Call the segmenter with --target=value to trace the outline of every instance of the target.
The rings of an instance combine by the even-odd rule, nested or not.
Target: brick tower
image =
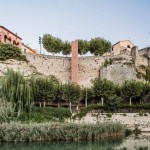
[[[71,46],[72,55],[71,62],[71,82],[75,84],[78,84],[78,41],[76,40],[77,41],[72,41]]]

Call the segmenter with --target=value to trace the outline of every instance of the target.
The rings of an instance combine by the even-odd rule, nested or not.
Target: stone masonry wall
[[[30,63],[31,64],[36,68],[38,74],[39,74],[47,76],[53,75],[54,76],[63,83],[70,82],[71,80],[71,58],[66,57],[52,56],[46,55],[30,54],[26,54],[26,56]]]
[[[150,52],[143,52],[144,54],[138,53],[137,48],[134,48],[131,56],[127,55],[109,56],[106,57],[102,56],[89,56],[79,57],[78,60],[78,84],[82,86],[88,86],[86,87],[92,86],[92,81],[96,78],[100,78],[102,79],[107,78],[107,79],[120,84],[124,82],[126,80],[139,80],[136,76],[136,71],[137,67],[143,64],[144,65],[149,65],[148,62],[149,58],[142,56],[146,53],[148,54]],[[38,75],[50,76],[54,76],[60,81],[63,83],[71,82],[71,58],[69,57],[53,56],[48,55],[32,54],[26,54],[26,56],[29,62],[28,63],[24,62],[18,62],[14,60],[1,61],[0,64],[0,76],[1,76],[6,72],[7,68],[11,68],[17,71],[23,72],[25,76]],[[112,59],[113,63],[106,66],[104,66],[105,60],[107,59]]]

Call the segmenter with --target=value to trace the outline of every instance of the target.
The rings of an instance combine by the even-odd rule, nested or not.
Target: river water
[[[141,135],[137,135],[139,136],[132,135],[123,139],[110,140],[98,142],[94,142],[90,141],[88,142],[84,141],[76,142],[59,142],[47,143],[49,142],[41,143],[2,143],[0,145],[0,150],[150,150],[150,134],[143,134]]]

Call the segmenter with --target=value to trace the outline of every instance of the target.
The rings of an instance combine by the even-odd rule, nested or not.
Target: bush
[[[11,44],[6,44],[0,43],[0,60],[4,60],[3,61],[10,59],[14,59],[20,61],[27,61],[26,56],[22,55],[21,50],[17,47]]]
[[[110,59],[106,59],[103,66],[106,67],[109,65],[111,65],[113,63],[113,59],[109,58]]]
[[[19,116],[18,121],[25,122],[35,122],[39,123],[42,122],[57,121],[63,122],[66,119],[71,118],[71,114],[68,108],[61,108],[45,107],[35,107],[35,110],[33,110],[29,113],[23,113]]]
[[[112,115],[111,113],[107,113],[106,115],[109,119],[110,117],[111,119]]]

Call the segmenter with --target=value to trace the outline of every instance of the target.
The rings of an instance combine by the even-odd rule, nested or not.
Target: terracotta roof
[[[0,26],[0,28],[2,28],[15,36],[21,40],[23,39],[11,31],[6,28],[2,26]]]
[[[117,44],[121,42],[129,41],[133,46],[134,44],[129,40],[122,40],[124,41],[119,41],[116,43],[112,45],[112,47]]]

